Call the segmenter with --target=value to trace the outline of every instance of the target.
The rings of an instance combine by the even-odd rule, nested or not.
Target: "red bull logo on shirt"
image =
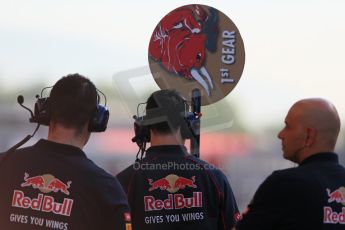
[[[39,193],[37,197],[33,198],[26,196],[24,192],[20,190],[14,190],[12,200],[12,207],[28,209],[45,212],[51,212],[58,215],[70,216],[72,209],[73,203],[73,199],[64,198],[62,203],[56,202],[54,197],[43,194],[42,193],[49,193],[53,192],[56,193],[60,192],[66,195],[70,195],[69,190],[72,182],[68,181],[66,184],[59,179],[50,174],[39,175],[31,176],[26,172],[24,175],[24,181],[21,185],[22,188],[29,188],[38,189],[41,193]]]
[[[45,184],[45,178],[44,180],[43,176],[37,176],[29,177],[29,174],[27,173],[26,172],[24,178],[25,182],[21,184],[21,187],[25,187],[32,186],[34,188],[44,188]]]
[[[336,207],[333,205],[332,207],[328,206],[323,207],[324,213],[324,217],[323,222],[329,224],[345,224],[345,207],[342,206],[345,206],[345,187],[339,187],[339,188],[333,191],[327,188],[326,190],[328,197],[328,203],[333,204],[341,204],[342,209],[340,213],[335,211],[333,208]]]
[[[68,195],[70,194],[68,190],[70,187],[72,182],[70,181],[69,180],[66,184],[57,178],[49,174],[34,176],[30,177],[28,173],[24,173],[24,181],[26,181],[21,184],[21,187],[31,187],[39,190],[44,193],[55,192],[55,193],[60,192],[64,193],[64,194]]]
[[[148,180],[150,187],[148,190],[151,192],[157,189],[159,189],[163,191],[165,190],[171,193],[175,193],[181,189],[185,189],[186,187],[193,188],[197,188],[197,186],[195,183],[195,176],[190,177],[192,178],[187,178],[175,175],[176,174],[171,174],[163,178],[153,181],[152,179],[148,179]]]
[[[345,187],[339,187],[341,188],[334,190],[336,191],[331,192],[330,189],[326,189],[327,191],[327,193],[329,197],[328,202],[330,203],[334,202],[341,203],[344,205],[345,205]]]
[[[193,196],[191,197],[186,197],[182,194],[169,194],[167,199],[164,200],[156,199],[152,196],[145,196],[144,199],[145,211],[156,211],[164,209],[167,210],[177,209],[202,207],[203,205],[202,196],[202,192],[193,192]]]
[[[192,197],[186,197],[182,194],[169,194],[167,199],[163,200],[157,199],[153,196],[145,196],[144,199],[145,211],[153,211],[165,209],[167,210],[197,207],[202,207],[202,192],[193,192]],[[198,187],[195,183],[195,176],[188,178],[180,176],[173,174],[171,174],[165,177],[155,180],[149,178],[148,181],[150,186],[148,190],[151,192],[156,190],[167,191],[170,193],[175,193],[182,189],[190,188],[194,189]]]
[[[35,198],[26,197],[23,191],[18,190],[14,190],[12,201],[12,207],[22,208],[35,210],[49,213],[51,212],[55,214],[67,216],[70,216],[72,208],[73,202],[73,201],[74,200],[65,198],[62,203],[59,203],[55,201],[54,197],[41,194],[37,195],[39,196]]]
[[[169,181],[165,178],[160,178],[162,179],[159,179],[155,181],[154,181],[151,179],[148,180],[151,187],[150,186],[149,191],[152,191],[158,189],[162,190],[166,190],[171,188]]]

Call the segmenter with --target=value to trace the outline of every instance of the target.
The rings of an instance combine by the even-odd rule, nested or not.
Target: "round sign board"
[[[243,41],[239,31],[234,23],[224,14],[215,8],[204,5],[194,4],[180,7],[167,14],[158,24],[154,30],[150,40],[148,56],[151,73],[161,89],[174,89],[181,93],[185,98],[190,98],[193,89],[198,88],[201,92],[201,97],[202,105],[206,105],[211,104],[223,98],[232,91],[239,81],[244,68],[245,54]]]

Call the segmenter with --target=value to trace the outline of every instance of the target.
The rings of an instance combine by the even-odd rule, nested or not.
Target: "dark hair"
[[[62,125],[67,128],[75,128],[79,133],[91,118],[96,111],[96,108],[98,100],[98,96],[96,88],[94,84],[87,78],[83,76],[76,73],[77,74],[71,74],[61,78],[53,87],[50,94],[50,103],[51,121]]]
[[[174,132],[185,123],[184,115],[186,111],[187,107],[186,101],[184,99],[179,93],[174,90],[160,90],[151,94],[147,101],[146,110],[146,115],[149,119],[157,117],[157,113],[161,117],[165,117],[165,121],[149,125],[149,128],[163,134],[173,133]],[[156,108],[159,108],[158,113],[157,112]]]

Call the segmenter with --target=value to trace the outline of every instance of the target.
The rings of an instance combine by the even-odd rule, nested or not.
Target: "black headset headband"
[[[164,122],[168,122],[174,119],[179,118],[184,118],[186,113],[188,112],[187,110],[183,111],[177,111],[171,107],[166,107],[162,108],[155,108],[147,109],[146,111],[146,115],[142,117],[142,124],[145,125],[152,125]]]

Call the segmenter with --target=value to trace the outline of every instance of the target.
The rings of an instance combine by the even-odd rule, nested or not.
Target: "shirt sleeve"
[[[106,205],[105,214],[105,219],[104,228],[101,228],[106,230],[115,229],[123,230],[130,229],[131,223],[131,219],[130,210],[126,196],[120,184],[116,178],[112,178],[114,179],[108,181],[107,186],[107,191],[104,192],[103,197],[105,200]]]
[[[124,170],[117,175],[116,177],[121,185],[126,195],[127,193],[128,195],[129,190],[131,177],[133,173],[133,169],[132,171],[133,166],[130,166]]]
[[[236,222],[240,219],[240,215],[236,201],[233,192],[229,183],[225,175],[221,172],[220,171],[218,177],[222,178],[220,179],[221,182],[220,187],[221,185],[220,204],[220,212],[218,228],[220,230],[225,230],[230,229],[235,226]]]
[[[255,194],[253,199],[249,205],[247,211],[243,214],[243,218],[236,226],[238,230],[248,230],[253,229],[257,230],[266,229],[264,230],[274,229],[284,215],[284,214],[288,209],[286,203],[289,192],[288,190],[289,186],[286,186],[286,180],[282,178],[278,175],[273,173],[261,184]]]

